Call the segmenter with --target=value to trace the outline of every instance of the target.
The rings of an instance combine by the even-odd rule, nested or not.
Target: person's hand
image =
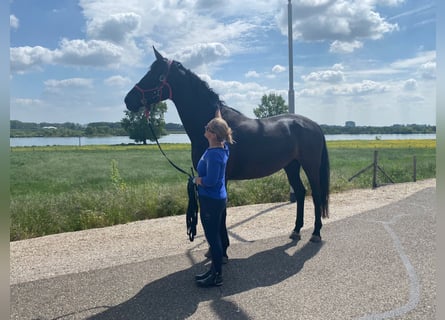
[[[193,183],[197,184],[195,185],[200,185],[202,181],[202,178],[200,177],[194,177],[193,179]]]

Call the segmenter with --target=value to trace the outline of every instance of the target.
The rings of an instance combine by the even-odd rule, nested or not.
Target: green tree
[[[285,103],[285,100],[279,95],[273,93],[268,95],[263,95],[262,100],[261,98],[261,103],[258,107],[253,110],[254,113],[257,118],[264,118],[281,114],[288,112],[288,107]]]
[[[166,134],[165,127],[164,113],[166,112],[167,106],[165,102],[161,102],[151,106],[150,119],[151,124],[156,137],[154,137],[148,123],[145,113],[143,109],[137,112],[133,112],[126,110],[124,112],[126,117],[121,120],[121,124],[122,128],[126,131],[129,136],[129,138],[135,140],[136,143],[141,142],[146,145],[147,140],[155,141],[155,138],[158,138]]]

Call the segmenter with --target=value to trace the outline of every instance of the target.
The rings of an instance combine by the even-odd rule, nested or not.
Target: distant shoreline
[[[10,134],[10,138],[69,138],[80,138],[78,137],[87,138],[91,138],[112,137],[127,137],[128,135],[80,135],[59,135],[61,136],[55,135],[18,135]],[[376,135],[376,136],[380,135],[384,135],[391,134],[399,135],[426,134],[424,135],[432,134],[436,134],[435,130],[434,132],[355,132],[353,133],[349,132],[327,133],[323,133],[326,135]],[[176,130],[174,131],[167,131],[167,134],[163,136],[166,136],[173,134],[186,134],[185,130]]]
[[[90,145],[143,145],[135,142],[127,136],[102,136],[100,137],[16,137],[10,138],[10,147],[28,147],[51,146],[77,146],[75,147]],[[365,140],[371,141],[384,140],[436,140],[436,134],[358,134],[336,134],[334,135],[324,135],[327,141]],[[180,143],[189,144],[191,143],[189,137],[184,133],[164,135],[158,140],[162,144],[176,144]],[[147,141],[147,145],[156,144],[152,141]]]

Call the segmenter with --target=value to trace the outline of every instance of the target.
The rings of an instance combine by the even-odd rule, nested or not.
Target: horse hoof
[[[316,243],[320,243],[321,241],[321,237],[322,236],[312,235],[310,239],[311,242]]]
[[[298,233],[295,231],[293,231],[289,237],[291,239],[296,240],[300,240],[301,238],[301,237],[300,233]]]

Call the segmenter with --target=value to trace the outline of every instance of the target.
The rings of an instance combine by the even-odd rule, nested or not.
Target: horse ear
[[[164,59],[161,54],[157,51],[155,47],[153,45],[153,49],[157,60],[162,60]]]

